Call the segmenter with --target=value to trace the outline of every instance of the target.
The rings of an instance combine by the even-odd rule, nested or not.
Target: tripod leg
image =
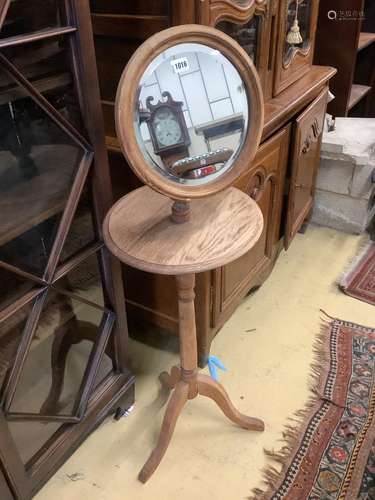
[[[242,427],[249,430],[264,431],[264,422],[261,420],[247,416],[241,413],[235,408],[230,400],[228,395],[223,386],[208,376],[200,373],[198,376],[198,393],[211,399],[215,402],[227,417],[228,419]]]
[[[182,381],[179,382],[174,390],[168,403],[166,411],[157,444],[138,476],[139,480],[143,483],[147,481],[159,465],[167,449],[173,434],[178,417],[183,407],[188,399],[189,389],[189,385]]]

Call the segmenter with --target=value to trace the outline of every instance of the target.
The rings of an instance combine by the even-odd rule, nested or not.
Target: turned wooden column
[[[181,365],[182,373],[190,374],[192,372],[196,371],[197,363],[197,346],[194,302],[195,296],[194,287],[195,289],[195,274],[176,276],[177,285],[179,320],[180,351]]]

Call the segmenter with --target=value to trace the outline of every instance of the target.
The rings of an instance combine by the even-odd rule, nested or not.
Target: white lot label
[[[183,73],[189,70],[189,63],[187,58],[185,57],[181,57],[183,58],[176,59],[171,61],[171,66],[172,64],[175,73],[178,74]]]

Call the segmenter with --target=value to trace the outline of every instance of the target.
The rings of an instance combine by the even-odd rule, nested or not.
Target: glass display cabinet
[[[217,23],[215,27],[229,35],[241,45],[253,61],[255,66],[259,66],[259,49],[260,27],[260,16],[256,15],[246,23],[242,24],[236,24],[229,21],[222,21]]]
[[[319,2],[315,0],[280,0],[279,9],[279,33],[277,49],[275,72],[274,89],[274,94],[277,95],[299,79],[308,71],[312,64],[318,13]]]
[[[0,346],[0,375],[1,397],[0,426],[0,466],[6,473],[11,498],[22,500],[30,497],[66,459],[91,430],[112,410],[121,396],[127,396],[129,405],[133,398],[133,379],[126,367],[127,326],[120,266],[106,253],[101,236],[101,224],[112,198],[102,122],[88,5],[85,0],[64,1],[14,0],[1,2],[0,21]]]
[[[293,0],[287,3],[286,25],[284,48],[283,63],[286,67],[291,61],[295,52],[300,51],[305,54],[308,50],[311,42],[310,42],[311,2],[308,0]]]

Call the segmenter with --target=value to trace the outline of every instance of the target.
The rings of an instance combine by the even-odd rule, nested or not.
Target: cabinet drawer
[[[297,119],[295,124],[290,183],[284,245],[287,250],[295,235],[298,231],[311,210],[313,205],[317,172],[319,164],[320,157],[322,134],[327,103],[328,89],[326,87],[315,100]]]
[[[290,127],[286,127],[267,141],[261,146],[249,171],[242,175],[234,186],[243,191],[256,200],[263,213],[264,227],[261,237],[255,246],[246,254],[232,263],[214,271],[214,276],[212,314],[212,327],[223,323],[233,311],[244,294],[254,286],[259,275],[270,272],[278,245],[280,234],[280,225],[285,175],[288,154]]]

